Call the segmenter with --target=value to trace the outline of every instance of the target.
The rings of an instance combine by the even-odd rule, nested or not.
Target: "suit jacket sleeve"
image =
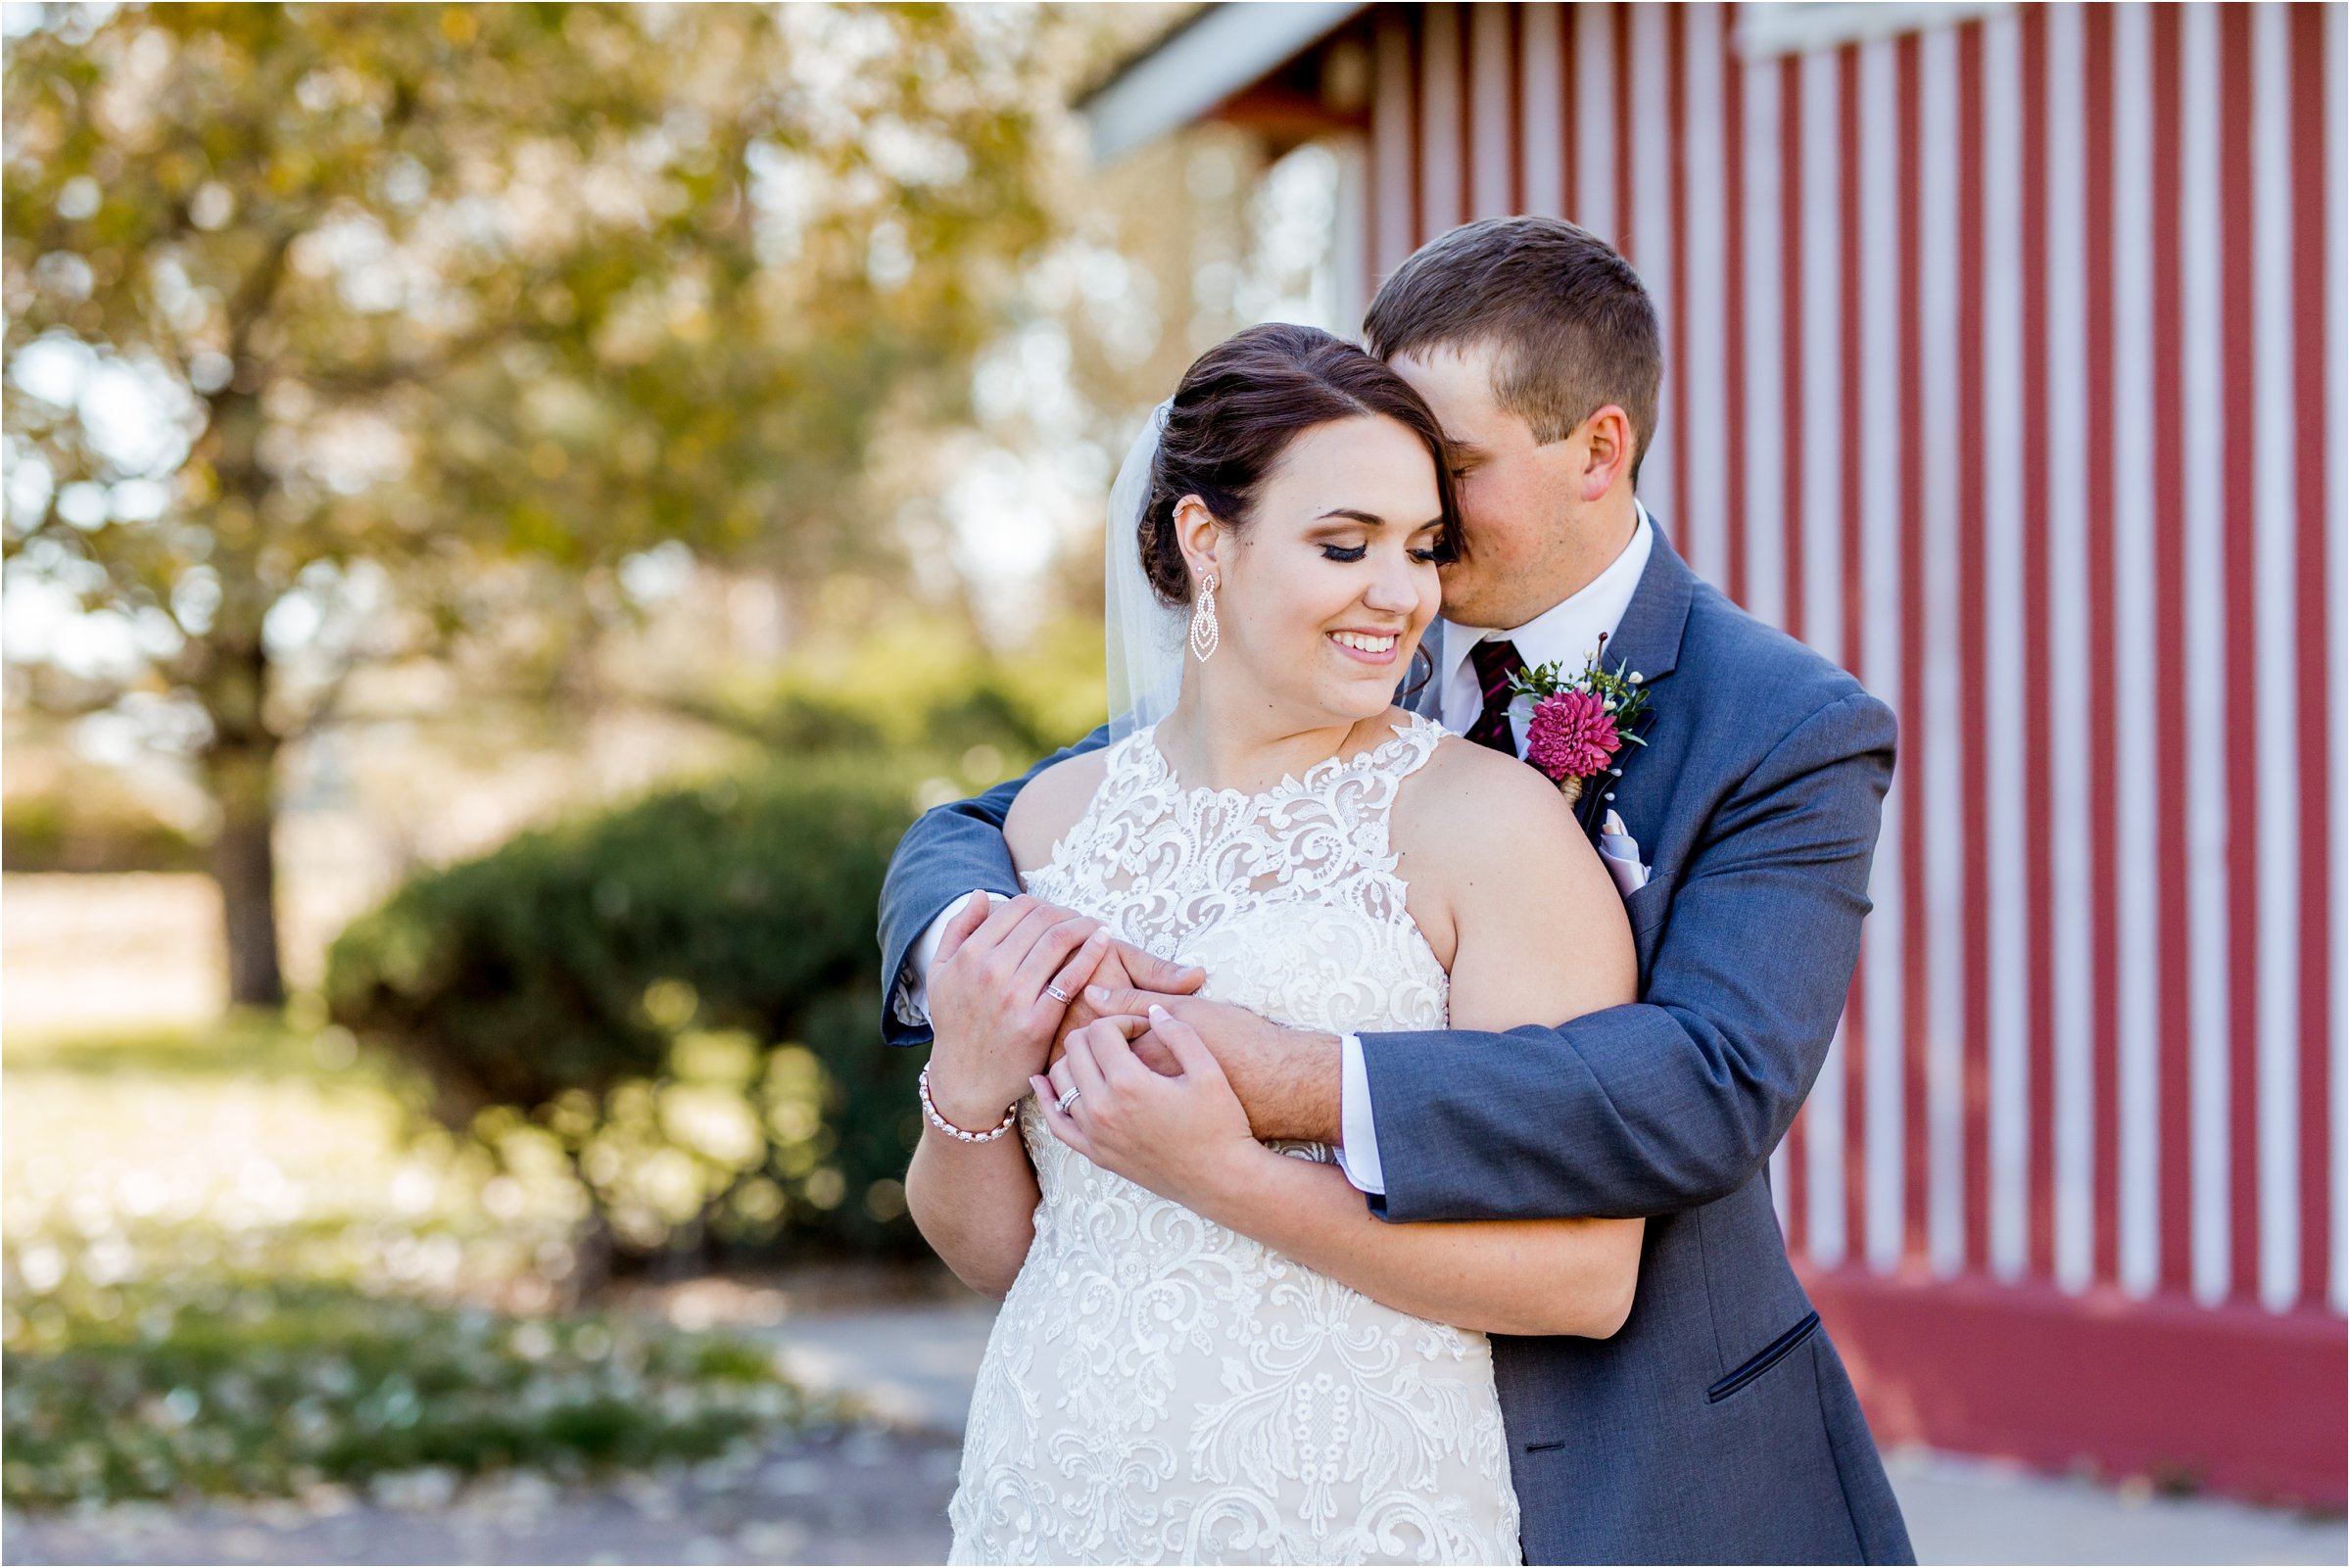
[[[1852,690],[1796,726],[1717,806],[1669,899],[1642,1002],[1588,1015],[1557,1027],[1523,1026],[1501,1033],[1450,1030],[1361,1035],[1387,1190],[1371,1207],[1394,1220],[1653,1215],[1701,1206],[1741,1188],[1767,1160],[1819,1073],[1856,964],[1870,868],[1896,738],[1892,712],[1868,693]]]
[[[923,814],[901,838],[887,873],[878,914],[884,983],[883,1037],[892,1045],[928,1044],[932,1037],[930,1026],[899,1018],[890,1002],[910,949],[938,914],[961,895],[977,888],[1011,897],[1019,892],[1013,862],[1000,831],[1013,799],[1035,774],[1066,758],[1107,744],[1108,725],[1101,726],[1077,743],[1043,759],[1018,779],[1001,784],[975,797],[936,807]]]

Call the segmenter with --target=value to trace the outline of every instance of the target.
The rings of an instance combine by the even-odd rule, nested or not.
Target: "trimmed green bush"
[[[811,1250],[913,1255],[922,1244],[904,1214],[901,1175],[921,1126],[913,1088],[920,1056],[882,1044],[875,912],[889,853],[913,816],[906,780],[880,766],[799,766],[657,793],[604,816],[526,832],[486,856],[418,878],[336,939],[324,987],[333,1020],[422,1071],[433,1116],[512,1163],[560,1153],[588,1194],[590,1265],[669,1253],[757,1255]]]
[[[0,808],[0,864],[17,873],[194,872],[207,867],[207,847],[102,779],[97,787],[78,778],[72,787],[9,797]]]

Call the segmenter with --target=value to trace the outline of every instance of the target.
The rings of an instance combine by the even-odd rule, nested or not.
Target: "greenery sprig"
[[[1582,691],[1597,696],[1614,723],[1619,738],[1646,745],[1645,739],[1633,731],[1638,719],[1647,710],[1650,694],[1639,672],[1629,670],[1627,661],[1620,659],[1612,672],[1603,664],[1607,636],[1604,633],[1580,672],[1570,678],[1563,674],[1564,660],[1525,667],[1511,680],[1511,692],[1532,698],[1536,702],[1564,691]]]

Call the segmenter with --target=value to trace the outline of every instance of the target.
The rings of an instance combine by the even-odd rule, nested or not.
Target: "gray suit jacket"
[[[1492,1337],[1528,1562],[1914,1562],[1904,1525],[1843,1364],[1790,1266],[1767,1186],[1767,1161],[1819,1072],[1852,974],[1895,735],[1892,712],[1812,649],[1751,618],[1692,573],[1658,530],[1651,559],[1609,648],[1654,688],[1645,748],[1626,746],[1611,791],[1587,789],[1586,822],[1612,805],[1640,843],[1652,879],[1628,899],[1644,1000],[1553,1026],[1363,1035],[1387,1192],[1371,1206],[1395,1221],[1594,1215],[1649,1217],[1635,1305],[1612,1339]],[[998,829],[1022,780],[924,815],[897,849],[881,901],[884,975],[896,976],[913,942],[946,904],[971,887],[1017,888]],[[922,1043],[929,1031],[885,1010],[884,1032],[894,1044]],[[1103,744],[1106,726],[1066,753]]]

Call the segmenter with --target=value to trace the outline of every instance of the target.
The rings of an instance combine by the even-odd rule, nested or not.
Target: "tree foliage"
[[[329,712],[349,669],[478,632],[520,661],[559,657],[567,631],[519,633],[515,586],[553,571],[590,584],[565,601],[586,620],[625,607],[601,581],[611,564],[666,540],[713,554],[764,553],[809,571],[889,547],[858,506],[865,453],[874,437],[954,417],[1025,257],[1048,235],[1049,20],[1024,8],[241,4],[51,9],[7,46],[4,228],[8,570],[66,591],[137,652],[130,669],[24,671],[50,705],[104,706],[127,685],[187,697],[203,719],[195,747],[220,805],[234,996],[267,1001],[276,991],[266,843],[276,747]]]

